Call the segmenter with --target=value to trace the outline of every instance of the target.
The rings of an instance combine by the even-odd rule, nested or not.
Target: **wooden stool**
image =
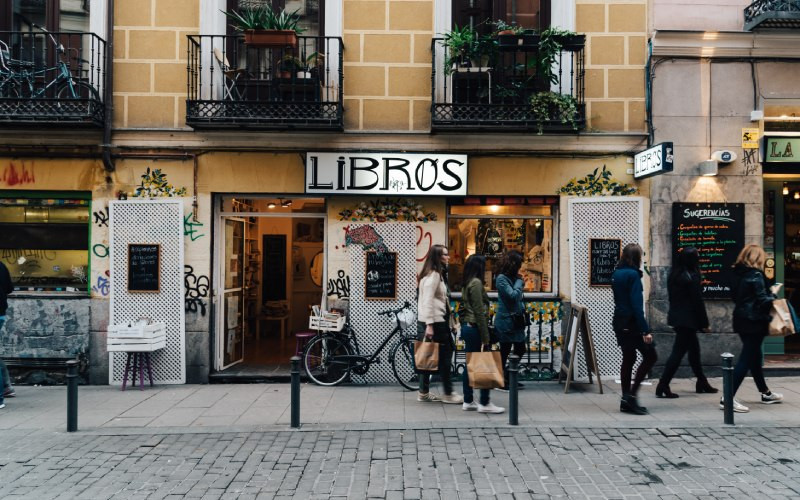
[[[143,390],[144,386],[144,367],[146,366],[151,387],[153,386],[153,379],[152,370],[149,352],[127,352],[125,370],[123,378],[122,391],[126,389],[128,374],[131,374],[131,386],[135,388],[137,367],[138,366],[140,386],[140,390]],[[131,364],[131,360],[133,359],[132,367]]]
[[[298,332],[295,334],[296,342],[296,347],[295,356],[301,356],[304,348],[311,338],[313,338],[317,333],[309,331],[305,331],[303,332]]]

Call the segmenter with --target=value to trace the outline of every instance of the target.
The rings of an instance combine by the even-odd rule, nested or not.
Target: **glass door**
[[[243,361],[244,333],[244,269],[245,247],[245,221],[241,219],[223,217],[224,237],[221,260],[223,266],[222,273],[223,281],[221,303],[221,312],[218,316],[217,356],[220,369],[224,369],[232,365]]]

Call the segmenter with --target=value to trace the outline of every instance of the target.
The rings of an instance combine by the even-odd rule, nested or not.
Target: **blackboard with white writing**
[[[590,239],[589,248],[590,261],[589,286],[611,286],[611,277],[621,254],[621,239]]]
[[[160,244],[128,244],[128,284],[127,288],[129,292],[159,292],[160,288]]]
[[[395,299],[397,295],[397,252],[366,252],[365,279],[365,298],[374,300],[379,299]]]
[[[696,247],[699,253],[702,278],[703,297],[714,299],[728,299],[732,297],[733,271],[733,264],[744,245],[745,226],[744,203],[673,203],[672,218],[673,252],[673,263],[675,263],[679,252],[688,247]]]

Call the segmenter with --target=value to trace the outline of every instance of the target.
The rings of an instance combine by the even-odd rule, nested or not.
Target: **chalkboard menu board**
[[[611,278],[615,267],[620,257],[622,244],[620,239],[590,239],[589,248],[590,261],[589,286],[611,286]]]
[[[365,281],[365,299],[395,299],[397,295],[397,252],[366,252]]]
[[[673,263],[681,249],[688,247],[698,248],[702,277],[703,297],[715,299],[726,299],[732,296],[733,271],[732,266],[739,252],[744,245],[745,230],[744,203],[673,203],[672,217]]]
[[[128,286],[127,288],[129,292],[159,292],[160,288],[160,244],[128,244]]]

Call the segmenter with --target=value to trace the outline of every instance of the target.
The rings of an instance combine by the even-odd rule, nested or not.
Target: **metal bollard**
[[[730,425],[734,425],[734,420],[733,401],[734,397],[733,390],[733,368],[732,363],[734,356],[733,354],[726,352],[721,355],[723,363],[722,367],[723,377],[724,420],[724,423]]]
[[[519,364],[520,358],[516,355],[512,354],[509,358],[509,425],[518,425],[518,382]]]
[[[293,356],[291,360],[291,425],[292,428],[300,428],[300,362],[301,358],[297,356]]]
[[[67,432],[76,432],[78,428],[78,360],[70,360],[66,362],[67,368],[67,372],[66,376],[67,382]]]

